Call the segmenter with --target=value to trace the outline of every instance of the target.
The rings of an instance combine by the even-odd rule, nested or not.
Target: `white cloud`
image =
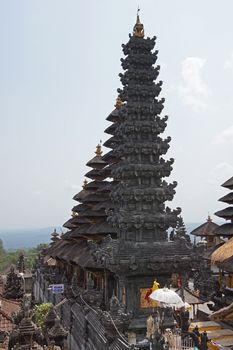
[[[64,184],[65,190],[71,191],[69,190],[75,191],[79,191],[77,192],[81,191],[82,188],[80,184],[79,185],[72,183],[71,183],[67,180],[65,180],[65,186]]]
[[[227,70],[229,70],[233,72],[233,50],[229,58],[225,61],[224,65],[224,69]]]
[[[34,189],[32,193],[34,194],[32,195],[39,196],[42,194],[42,190],[38,189],[35,189],[35,191]]]
[[[216,145],[222,145],[226,144],[233,143],[233,125],[231,125],[231,126],[223,130],[218,134],[215,137],[212,143]]]
[[[197,57],[187,57],[182,63],[182,83],[178,89],[180,97],[183,103],[187,105],[192,105],[202,107],[206,106],[206,99],[210,93],[210,89],[204,81],[201,75],[201,71],[205,64],[207,60],[203,58]]]
[[[219,186],[229,178],[232,177],[233,171],[233,165],[230,164],[225,162],[218,163],[211,172],[210,170],[209,176],[208,183],[215,185],[219,185]]]
[[[160,65],[160,71],[166,70],[168,66],[168,64],[164,62],[162,62],[158,65]]]

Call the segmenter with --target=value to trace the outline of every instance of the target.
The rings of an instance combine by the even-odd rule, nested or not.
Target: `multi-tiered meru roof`
[[[223,218],[230,221],[229,223],[226,223],[218,227],[215,232],[216,234],[217,235],[230,238],[231,237],[233,237],[233,191],[232,193],[233,187],[233,177],[232,177],[221,185],[223,187],[228,189],[232,191],[218,200],[225,203],[226,203],[230,205],[224,209],[216,212],[215,215],[216,215],[221,218]]]

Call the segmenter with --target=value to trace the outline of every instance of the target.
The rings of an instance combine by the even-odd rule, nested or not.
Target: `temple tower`
[[[190,259],[191,249],[185,240],[179,239],[172,242],[168,240],[168,229],[177,227],[178,219],[181,209],[171,210],[165,203],[172,200],[175,193],[176,182],[169,184],[163,179],[170,175],[174,159],[166,160],[162,157],[168,152],[170,137],[165,138],[160,137],[167,125],[168,116],[160,116],[163,109],[164,99],[159,97],[163,81],[158,81],[160,66],[153,67],[157,60],[158,51],[153,51],[156,37],[144,39],[144,28],[137,14],[137,19],[133,32],[126,45],[122,45],[125,58],[121,60],[124,73],[119,75],[124,88],[118,90],[119,98],[122,102],[117,111],[117,118],[106,118],[114,123],[105,131],[113,135],[104,145],[112,149],[107,155],[108,161],[112,163],[110,167],[114,185],[111,189],[110,197],[114,208],[108,212],[108,221],[117,231],[117,244],[114,244],[112,257],[109,261],[108,268],[115,272],[118,283],[118,296],[121,302],[126,304],[127,310],[132,312],[134,316],[130,328],[139,328],[141,316],[148,314],[152,305],[146,305],[144,296],[153,283],[154,278],[158,278],[161,285],[170,284],[172,273],[184,275],[190,267]],[[144,319],[141,324],[146,324]]]
[[[157,51],[151,52],[155,45],[155,37],[144,39],[143,27],[137,15],[137,22],[132,36],[127,44],[123,46],[123,51],[126,56],[122,61],[122,66],[126,73],[120,75],[123,87],[119,92],[120,97],[124,104],[120,112],[120,122],[115,133],[115,137],[120,141],[112,152],[121,160],[113,166],[112,175],[114,180],[118,182],[111,195],[114,205],[114,211],[109,220],[118,228],[119,239],[126,241],[147,242],[163,241],[167,239],[167,234],[166,230],[170,227],[175,227],[180,209],[172,211],[165,206],[165,202],[174,198],[176,183],[168,184],[163,178],[169,176],[172,169],[173,158],[167,161],[161,157],[166,154],[169,147],[170,137],[163,139],[159,136],[165,129],[168,117],[159,117],[163,107],[164,99],[159,99],[162,82],[156,82],[160,67],[153,66],[157,59]]]

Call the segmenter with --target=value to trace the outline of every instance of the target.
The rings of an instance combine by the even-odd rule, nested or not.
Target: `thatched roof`
[[[224,262],[218,264],[219,268],[220,268],[224,271],[227,271],[229,273],[233,273],[233,255],[228,259],[224,260]]]
[[[114,123],[112,124],[106,128],[104,132],[111,135],[114,135],[117,127],[117,125],[118,124]]]
[[[233,207],[228,207],[215,213],[216,216],[223,218],[227,220],[231,219],[232,217],[233,219]]]
[[[233,204],[233,192],[231,192],[226,195],[220,198],[219,201],[224,202],[229,204]]]
[[[214,232],[219,225],[218,225],[212,221],[212,220],[209,216],[207,220],[204,224],[203,224],[199,226],[191,232],[189,233],[196,236],[204,236],[202,237],[209,236],[215,236],[215,234]]]
[[[202,254],[203,259],[207,260],[211,260],[211,257],[214,251],[215,251],[226,242],[223,241],[221,241],[215,245],[210,247],[205,250]]]
[[[119,120],[119,108],[118,110],[117,108],[113,110],[106,119],[108,121],[114,122]]]
[[[109,198],[110,197],[105,194],[94,192],[96,193],[92,193],[86,196],[83,200],[83,201],[85,204],[89,202],[101,202],[105,201],[109,199]]]
[[[221,186],[227,188],[231,190],[233,189],[233,177],[231,177],[231,178],[222,184]]]
[[[218,236],[224,236],[226,237],[233,236],[233,223],[227,223],[225,224],[224,224],[216,228],[215,233]]]
[[[233,303],[230,304],[230,305],[221,309],[217,311],[216,311],[210,315],[210,319],[213,321],[220,321],[229,320],[233,320]]]
[[[102,160],[101,156],[95,156],[95,157],[91,159],[91,160],[86,163],[86,165],[92,168],[99,169],[101,169],[106,165],[108,164],[103,160]]]
[[[78,224],[74,222],[73,221],[74,218],[71,218],[63,224],[63,228],[64,227],[68,229],[72,229],[76,228]]]
[[[118,137],[114,135],[115,136],[113,136],[107,140],[105,141],[104,146],[108,148],[114,149],[115,145],[120,143],[121,141],[119,137],[118,139]]]
[[[106,161],[107,162],[111,161],[112,160],[117,159],[117,157],[115,156],[113,151],[112,150],[108,152],[104,155],[103,155],[102,159]]]
[[[104,168],[100,170],[94,169],[93,169],[84,175],[87,177],[94,180],[100,181],[104,180],[106,176],[105,175],[105,168]]]
[[[211,262],[212,264],[221,263],[230,258],[233,256],[233,238],[232,238],[229,240],[215,251],[212,255],[211,258]]]
[[[82,201],[85,196],[86,196],[91,192],[86,190],[87,189],[82,189],[82,190],[75,195],[74,194],[73,200],[80,201]]]
[[[92,181],[88,183],[85,187],[85,189],[91,189],[89,190],[97,189],[101,188],[108,184],[108,181]]]
[[[75,206],[72,208],[73,213],[74,212],[78,212],[79,213],[85,210],[90,208],[90,205],[86,204],[79,204]]]

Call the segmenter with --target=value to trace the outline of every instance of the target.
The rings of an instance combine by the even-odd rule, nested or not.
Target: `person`
[[[197,337],[200,337],[200,334],[199,329],[197,324],[193,330],[193,333],[197,335]]]
[[[201,336],[201,342],[200,349],[203,350],[208,350],[208,346],[207,344],[209,340],[207,334],[207,332],[205,331],[201,334],[200,338]]]

